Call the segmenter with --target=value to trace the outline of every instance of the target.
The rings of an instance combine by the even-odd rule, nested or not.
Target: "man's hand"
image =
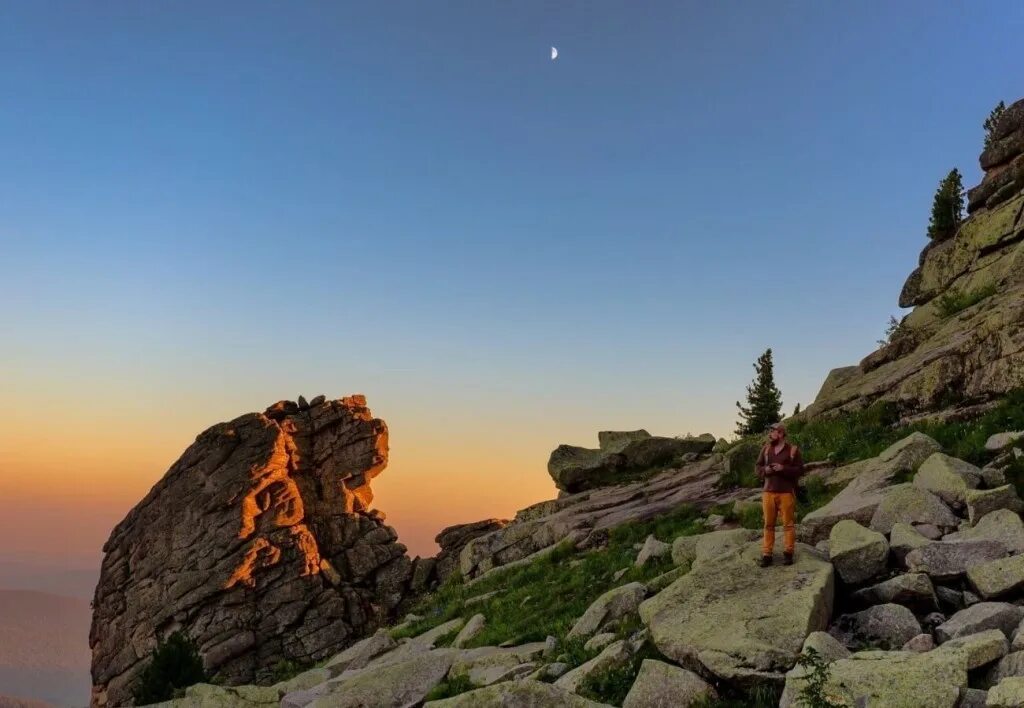
[[[768,469],[773,472],[778,472],[782,470],[783,466],[781,463],[774,463],[770,465],[769,464]]]

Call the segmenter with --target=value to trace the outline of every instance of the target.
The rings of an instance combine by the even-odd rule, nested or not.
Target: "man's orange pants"
[[[795,522],[795,509],[796,503],[795,494],[788,492],[781,493],[765,491],[762,496],[763,517],[764,521],[762,553],[766,556],[772,556],[775,542],[775,526],[780,515],[782,520],[784,535],[784,551],[790,554],[794,552],[796,539]]]

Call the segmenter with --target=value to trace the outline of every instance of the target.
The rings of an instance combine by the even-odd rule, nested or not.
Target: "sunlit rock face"
[[[282,401],[261,413],[251,413],[207,429],[115,529],[106,543],[91,627],[93,706],[131,705],[131,690],[158,640],[181,628],[197,643],[208,671],[228,684],[266,682],[279,662],[312,663],[328,657],[382,623],[404,598],[413,568],[394,530],[383,523],[383,515],[371,508],[371,482],[387,465],[388,439],[386,423],[373,417],[362,395],[329,401],[317,396],[311,403]]]
[[[899,297],[900,307],[913,307],[889,342],[854,366],[834,370],[825,381],[814,403],[803,412],[804,417],[824,416],[862,409],[877,401],[891,402],[902,416],[974,414],[1008,392],[1024,385],[1024,99],[1007,107],[979,161],[985,176],[979,185],[968,191],[968,217],[951,238],[929,241],[920,256],[918,267],[910,274]],[[922,214],[922,232],[928,215]]]

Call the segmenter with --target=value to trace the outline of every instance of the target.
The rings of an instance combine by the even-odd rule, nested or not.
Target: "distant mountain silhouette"
[[[0,553],[0,588],[11,590],[34,590],[91,601],[99,576],[99,559],[91,566],[76,565],[70,566],[66,563],[30,561],[6,557]]]
[[[48,703],[64,706],[83,706],[88,704],[91,684],[89,673],[90,654],[88,636],[91,611],[87,600],[31,590],[0,590],[0,704],[0,708],[7,706],[26,706],[34,708]]]

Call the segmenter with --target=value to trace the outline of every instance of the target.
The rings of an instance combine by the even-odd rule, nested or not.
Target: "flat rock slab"
[[[323,693],[309,704],[310,708],[364,708],[368,706],[391,706],[395,708],[413,707],[420,704],[432,688],[442,681],[448,673],[459,650],[441,649],[426,652],[403,661],[346,672],[339,677],[323,685]]]
[[[968,580],[977,593],[985,600],[1006,596],[1024,587],[1024,555],[1018,555],[974,565],[967,572]]]
[[[1008,638],[1012,638],[1024,615],[1024,608],[1004,602],[980,602],[956,613],[945,622],[936,627],[934,632],[937,640],[941,643],[960,637],[978,633],[990,629],[998,629]]]
[[[913,485],[901,485],[892,489],[877,507],[870,523],[870,529],[886,534],[890,533],[894,524],[899,522],[913,524],[930,524],[940,527],[957,527],[959,520],[947,505],[937,495]]]
[[[640,605],[640,617],[650,630],[652,641],[665,656],[685,667],[708,672],[727,680],[781,680],[782,674],[793,666],[806,636],[811,632],[826,629],[834,600],[834,572],[831,564],[821,558],[808,546],[798,544],[794,565],[759,569],[756,564],[761,552],[759,544],[753,543],[691,571]]]
[[[995,686],[988,691],[986,702],[986,708],[1019,708],[1024,705],[1024,677],[1009,677],[1002,680]]]
[[[1009,652],[1009,643],[1003,632],[998,629],[992,629],[975,634],[968,635],[949,640],[942,645],[944,649],[962,649],[967,657],[967,669],[972,670],[999,660]]]
[[[599,708],[606,705],[589,700],[551,684],[527,679],[502,683],[471,691],[449,698],[426,703],[424,708]]]
[[[968,569],[978,564],[1005,557],[1006,549],[1001,542],[983,539],[958,542],[933,542],[910,551],[904,561],[911,572],[923,572],[930,576],[934,582],[943,582],[957,580],[965,575]]]
[[[925,653],[872,651],[860,652],[847,659],[840,659],[830,664],[830,678],[826,686],[826,693],[843,699],[846,706],[877,706],[887,708],[956,708],[959,700],[960,686],[967,686],[968,678],[963,653],[956,651],[945,652],[937,650]],[[806,683],[806,678],[794,670],[786,679],[786,695],[796,696]]]
[[[943,540],[954,541],[984,539],[995,540],[1003,543],[1011,554],[1024,553],[1024,523],[1016,512],[1009,509],[998,509],[985,515],[973,526],[945,536]]]
[[[981,470],[972,464],[939,452],[930,456],[920,467],[913,480],[915,486],[935,494],[948,504],[962,507],[968,489],[976,488],[982,480]]]

